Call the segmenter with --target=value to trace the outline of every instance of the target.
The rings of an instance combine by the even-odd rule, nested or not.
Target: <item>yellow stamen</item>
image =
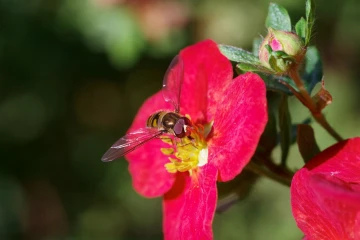
[[[170,144],[168,145],[173,145],[173,141],[170,137],[162,136],[159,138],[165,143]]]
[[[172,155],[174,153],[174,149],[172,148],[162,148],[160,149],[163,154],[168,155]]]
[[[212,122],[204,126],[200,125],[195,125],[190,128],[190,136],[185,138],[170,140],[169,142],[169,138],[160,138],[165,142],[169,144],[170,142],[173,144],[173,148],[161,148],[162,154],[169,155],[170,162],[164,165],[166,169],[169,173],[184,172],[189,171],[190,174],[194,173],[198,167],[204,166],[208,161],[208,151],[206,139],[207,135],[210,133],[212,126]]]

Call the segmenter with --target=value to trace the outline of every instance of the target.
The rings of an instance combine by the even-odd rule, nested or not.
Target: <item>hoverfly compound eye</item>
[[[184,138],[185,136],[189,136],[190,133],[188,129],[187,129],[190,125],[191,127],[191,122],[188,118],[184,117],[182,117],[178,119],[174,126],[173,130],[175,134],[176,137],[180,138]]]

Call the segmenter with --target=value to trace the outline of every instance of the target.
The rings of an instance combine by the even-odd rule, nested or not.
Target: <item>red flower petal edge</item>
[[[219,170],[219,180],[224,181],[229,181],[239,174],[243,168],[251,159],[256,149],[259,140],[268,120],[267,112],[266,89],[264,82],[258,75],[251,73],[246,73],[235,78],[224,93],[224,97],[219,100],[218,107],[214,117],[214,136],[210,141],[209,154],[210,152],[209,161],[213,161]]]
[[[360,239],[360,138],[354,138],[339,143],[320,153],[300,170],[294,176],[291,187],[291,201],[293,214],[299,228],[304,232],[306,239],[310,240],[315,239],[333,240]]]
[[[214,216],[217,198],[217,190],[216,186],[217,170],[214,166],[208,164],[199,170],[196,180],[190,178],[187,173],[180,173],[172,190],[165,194],[163,202],[164,219],[163,223],[164,235],[165,239],[174,240],[193,240],[201,239],[202,240],[213,239],[212,226],[212,221]]]
[[[126,157],[129,161],[129,171],[132,177],[134,189],[140,194],[147,197],[158,197],[164,195],[172,186],[175,180],[175,176],[167,171],[163,166],[169,161],[167,156],[164,155],[159,149],[163,147],[168,147],[168,145],[164,143],[159,139],[153,139],[143,145],[138,149],[126,155]],[[144,127],[149,116],[159,110],[172,109],[172,105],[164,101],[162,92],[160,91],[145,101],[135,118],[132,125],[128,131],[131,132]]]
[[[181,112],[184,114],[189,114],[194,121],[202,121],[209,122],[214,120],[214,114],[219,106],[219,101],[221,101],[225,98],[228,99],[224,93],[233,79],[233,72],[232,67],[228,59],[220,53],[216,43],[210,40],[206,40],[186,48],[179,53],[184,62],[184,80],[181,93]]]

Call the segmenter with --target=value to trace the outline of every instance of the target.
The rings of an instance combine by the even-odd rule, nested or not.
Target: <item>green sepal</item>
[[[265,47],[269,53],[269,59],[268,61],[271,68],[275,73],[283,73],[287,71],[292,63],[294,62],[294,58],[290,56],[285,52],[280,50],[278,51],[273,51],[270,45],[265,45]]]
[[[282,59],[293,60],[293,57],[289,56],[288,54],[283,51],[274,51],[272,52],[272,56],[273,56],[278,59]]]
[[[244,63],[254,65],[261,65],[260,61],[259,60],[255,55],[250,52],[243,49],[232,46],[220,44],[218,46],[222,54],[226,56],[229,60],[240,63]]]
[[[270,55],[269,59],[269,63],[271,68],[272,69],[276,72],[283,72],[287,70],[286,67],[286,65],[283,59],[277,59],[275,56],[271,55]]]
[[[316,142],[313,129],[310,125],[304,124],[299,124],[297,130],[297,142],[300,153],[305,163],[306,163],[310,160],[320,152],[320,150]]]
[[[279,125],[280,135],[281,159],[281,165],[285,166],[289,151],[291,143],[292,136],[291,127],[291,118],[289,110],[288,102],[288,98],[289,97],[284,94],[282,94],[281,100],[279,106]]]
[[[307,26],[306,20],[303,17],[296,23],[295,28],[296,34],[302,38],[305,43],[306,43]]]
[[[283,7],[279,5],[274,3],[270,3],[266,20],[266,27],[270,27],[277,30],[281,30],[289,32],[291,31],[291,22],[290,17],[286,9]]]

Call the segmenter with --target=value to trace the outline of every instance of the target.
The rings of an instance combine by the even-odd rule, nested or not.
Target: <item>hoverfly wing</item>
[[[105,153],[101,159],[103,162],[107,162],[112,161],[123,156],[128,153],[136,149],[147,142],[163,134],[163,132],[158,130],[159,129],[151,128],[142,128],[128,134],[121,138],[112,145],[109,150]]]
[[[180,55],[176,55],[173,59],[168,68],[165,74],[163,81],[163,86],[162,90],[163,92],[163,96],[166,102],[171,102],[173,105],[176,113],[177,112],[178,113],[180,109],[180,96],[182,84],[184,76],[184,69],[183,62],[179,56]]]

